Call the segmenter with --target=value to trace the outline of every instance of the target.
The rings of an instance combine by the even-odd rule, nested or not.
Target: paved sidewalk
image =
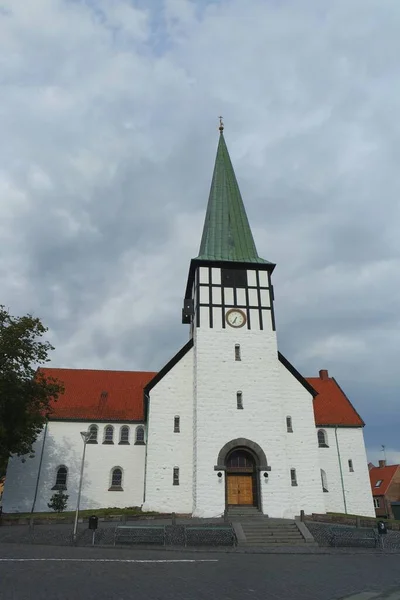
[[[291,546],[246,546],[228,547],[220,546],[208,547],[203,545],[195,547],[186,547],[185,551],[192,553],[204,552],[204,551],[216,553],[296,555],[371,555],[379,556],[393,554],[400,554],[400,548],[358,548],[319,546],[310,544]],[[28,525],[0,526],[0,543],[48,546],[72,546],[72,540],[73,524],[52,524],[50,525],[37,525],[30,529]],[[95,547],[107,549],[114,548],[114,532],[116,526],[123,524],[115,521],[101,523],[95,537]],[[162,546],[139,544],[117,544],[115,548],[153,550],[157,550],[172,552],[182,550],[183,546],[178,544]],[[79,524],[77,542],[77,547],[87,547],[92,545],[92,533],[88,528],[88,522]],[[153,521],[153,526],[160,525],[171,525],[171,519]],[[187,520],[177,519],[177,525],[186,524]],[[202,521],[191,520],[191,524],[202,523]],[[147,527],[150,522],[146,522]]]

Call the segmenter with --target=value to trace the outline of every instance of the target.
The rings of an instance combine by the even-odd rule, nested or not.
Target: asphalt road
[[[334,600],[362,592],[372,592],[356,600],[368,600],[373,597],[372,593],[393,588],[400,590],[400,555],[273,555],[147,551],[131,549],[80,548],[0,544],[0,600],[57,600],[61,599],[90,600],[233,600]],[[393,594],[390,600],[400,598],[400,592]]]

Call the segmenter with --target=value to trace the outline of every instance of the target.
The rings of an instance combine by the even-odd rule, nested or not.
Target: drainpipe
[[[146,436],[145,458],[144,473],[144,480],[143,499],[143,504],[145,503],[146,497],[146,492],[147,472],[147,459],[148,445],[148,441]]]
[[[142,507],[145,502],[146,498],[146,494],[147,472],[147,464],[148,442],[148,434],[147,436],[149,425],[150,400],[147,392],[145,396],[146,409],[145,416],[146,420],[145,435],[145,460],[144,469],[143,492],[143,502]]]
[[[335,428],[336,447],[337,447],[338,460],[340,473],[341,482],[343,497],[345,514],[347,514],[347,508],[345,491],[344,484],[342,467],[339,447],[337,433],[337,425]]]
[[[31,510],[31,515],[33,514],[36,502],[39,484],[40,477],[42,466],[44,451],[45,443],[47,434],[48,426],[48,421],[46,421],[44,432],[43,440],[40,459],[37,478],[36,485],[33,502]]]

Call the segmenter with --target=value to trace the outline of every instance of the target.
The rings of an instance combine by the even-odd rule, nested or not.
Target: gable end
[[[147,421],[149,397],[149,393],[153,387],[158,384],[161,380],[189,351],[193,347],[194,343],[193,338],[191,338],[174,356],[155,376],[144,388],[144,415],[145,421]]]
[[[285,367],[299,382],[312,396],[314,398],[319,394],[295,368],[278,350],[278,359]]]

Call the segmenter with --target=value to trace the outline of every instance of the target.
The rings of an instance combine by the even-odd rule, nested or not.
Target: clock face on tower
[[[246,321],[246,316],[245,314],[242,310],[234,308],[229,310],[228,310],[226,314],[226,321],[230,326],[235,328],[239,328],[245,325]]]

